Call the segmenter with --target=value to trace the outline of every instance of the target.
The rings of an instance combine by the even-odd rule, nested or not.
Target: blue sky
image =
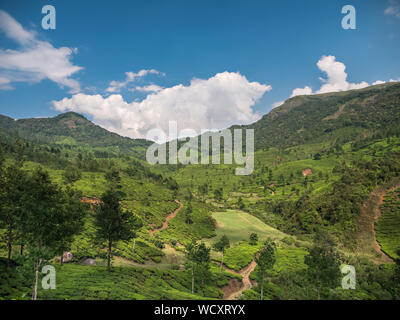
[[[167,115],[169,111],[182,118],[192,119],[183,125],[192,128],[197,116],[212,121],[200,120],[202,126],[221,127],[238,122],[251,122],[271,109],[273,105],[290,97],[294,89],[310,87],[301,93],[322,92],[320,76],[333,82],[340,78],[339,90],[349,89],[363,83],[371,84],[378,80],[400,79],[400,3],[394,0],[308,1],[223,1],[171,1],[1,1],[0,9],[21,25],[23,29],[34,37],[33,45],[22,42],[6,34],[7,25],[0,23],[0,91],[0,113],[16,118],[56,115],[62,111],[72,110],[84,113],[91,119],[110,130],[129,136],[140,136],[152,126],[160,126],[160,122],[170,120]],[[9,65],[12,58],[5,50],[15,50],[11,53],[24,52],[33,46],[41,47],[44,42],[53,48],[38,71],[29,71],[20,66],[24,61]],[[56,30],[41,29],[41,7],[47,3],[56,7]],[[356,8],[356,30],[344,30],[341,26],[341,8],[348,3]],[[64,53],[63,61],[52,61],[52,53],[62,47],[70,48],[70,53]],[[160,116],[159,121],[143,127],[138,123]],[[347,76],[345,85],[340,74],[341,64],[345,65]],[[121,87],[112,93],[110,81],[117,81]],[[68,75],[59,76],[54,68],[60,67]],[[206,109],[199,116],[192,109]],[[138,116],[151,109],[145,119]],[[324,55],[335,58],[323,60]],[[175,87],[172,93],[164,90]],[[188,103],[190,110],[182,110]],[[204,80],[193,84],[193,79]],[[328,71],[333,69],[330,80]],[[209,102],[211,98],[219,103]],[[322,60],[320,67],[316,63]]]

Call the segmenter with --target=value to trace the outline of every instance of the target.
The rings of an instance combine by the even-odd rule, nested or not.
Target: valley
[[[255,129],[254,173],[247,176],[235,175],[236,163],[215,165],[150,164],[145,161],[145,152],[151,141],[124,138],[95,125],[77,113],[65,113],[53,118],[14,120],[5,116],[0,117],[1,160],[0,299],[30,299],[33,286],[33,259],[39,257],[56,268],[57,290],[38,289],[38,299],[169,299],[287,300],[340,299],[399,299],[398,284],[392,280],[397,276],[400,244],[399,232],[400,120],[400,85],[395,83],[373,86],[359,90],[291,98],[255,123],[245,127]],[[30,202],[42,205],[51,220],[53,207],[66,214],[62,218],[68,221],[68,213],[77,215],[46,243],[39,256],[36,244],[28,234],[36,234],[42,229],[26,224],[35,208]],[[315,285],[316,252],[322,251],[330,265],[338,266],[323,285]],[[357,290],[345,290],[340,285],[340,265],[353,265],[357,271]],[[109,212],[107,208],[114,208],[118,215],[116,236],[107,238],[100,232],[104,223],[114,224],[100,215]],[[260,258],[267,249],[272,251],[272,265],[263,268]],[[58,258],[64,252],[71,253],[72,259],[61,264]],[[40,234],[47,241],[51,228]]]

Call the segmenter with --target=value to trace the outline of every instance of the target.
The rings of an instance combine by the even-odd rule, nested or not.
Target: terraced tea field
[[[397,251],[400,250],[400,187],[394,191],[389,192],[386,196],[383,203],[380,208],[381,212],[381,215],[376,226],[376,234],[377,240],[381,246],[383,251],[391,257],[395,259],[399,258]]]

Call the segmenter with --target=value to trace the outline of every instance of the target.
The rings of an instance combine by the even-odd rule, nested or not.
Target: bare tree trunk
[[[39,269],[40,265],[42,261],[42,259],[38,259],[40,260],[36,263],[35,278],[34,288],[32,296],[32,300],[36,300],[37,298],[38,279]]]
[[[194,265],[192,262],[192,294],[194,294]]]
[[[222,258],[220,266],[220,272],[222,272],[222,269],[224,257],[224,251],[222,251]]]
[[[264,272],[262,273],[261,286],[261,296],[260,300],[263,300],[263,296],[264,296],[263,292],[264,288]]]
[[[109,240],[108,251],[108,255],[107,259],[108,259],[107,264],[107,268],[109,275],[111,271],[111,256],[112,244],[112,240]]]
[[[318,300],[320,300],[320,288],[317,288]]]
[[[12,240],[13,242],[12,235],[12,229],[13,228],[9,227],[8,232],[8,239],[7,243],[8,249],[8,257],[7,266],[9,266],[11,260],[12,252]]]
[[[60,264],[62,267],[63,263],[63,260],[64,252],[62,252],[60,259]]]
[[[134,253],[135,249],[136,242],[136,238],[134,238],[133,246],[132,249],[132,253]]]
[[[20,247],[20,254],[22,257],[24,249],[24,244],[21,244]]]

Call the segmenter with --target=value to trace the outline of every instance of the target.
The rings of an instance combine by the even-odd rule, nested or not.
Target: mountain
[[[0,128],[6,133],[10,135],[18,134],[21,138],[32,141],[48,144],[54,144],[76,146],[88,146],[94,148],[109,148],[129,154],[134,154],[143,156],[145,148],[154,142],[141,139],[132,139],[127,137],[123,137],[115,133],[110,132],[103,128],[94,124],[83,116],[73,112],[67,112],[52,118],[32,118],[15,120],[6,116],[0,115]]]
[[[395,133],[400,131],[399,125],[400,121],[400,83],[389,83],[372,86],[362,89],[314,95],[297,96],[286,100],[284,104],[272,110],[258,121],[246,126],[235,126],[231,128],[242,128],[255,129],[255,149],[267,148],[272,146],[282,148],[308,143],[330,141],[334,140],[344,142],[382,133]]]

